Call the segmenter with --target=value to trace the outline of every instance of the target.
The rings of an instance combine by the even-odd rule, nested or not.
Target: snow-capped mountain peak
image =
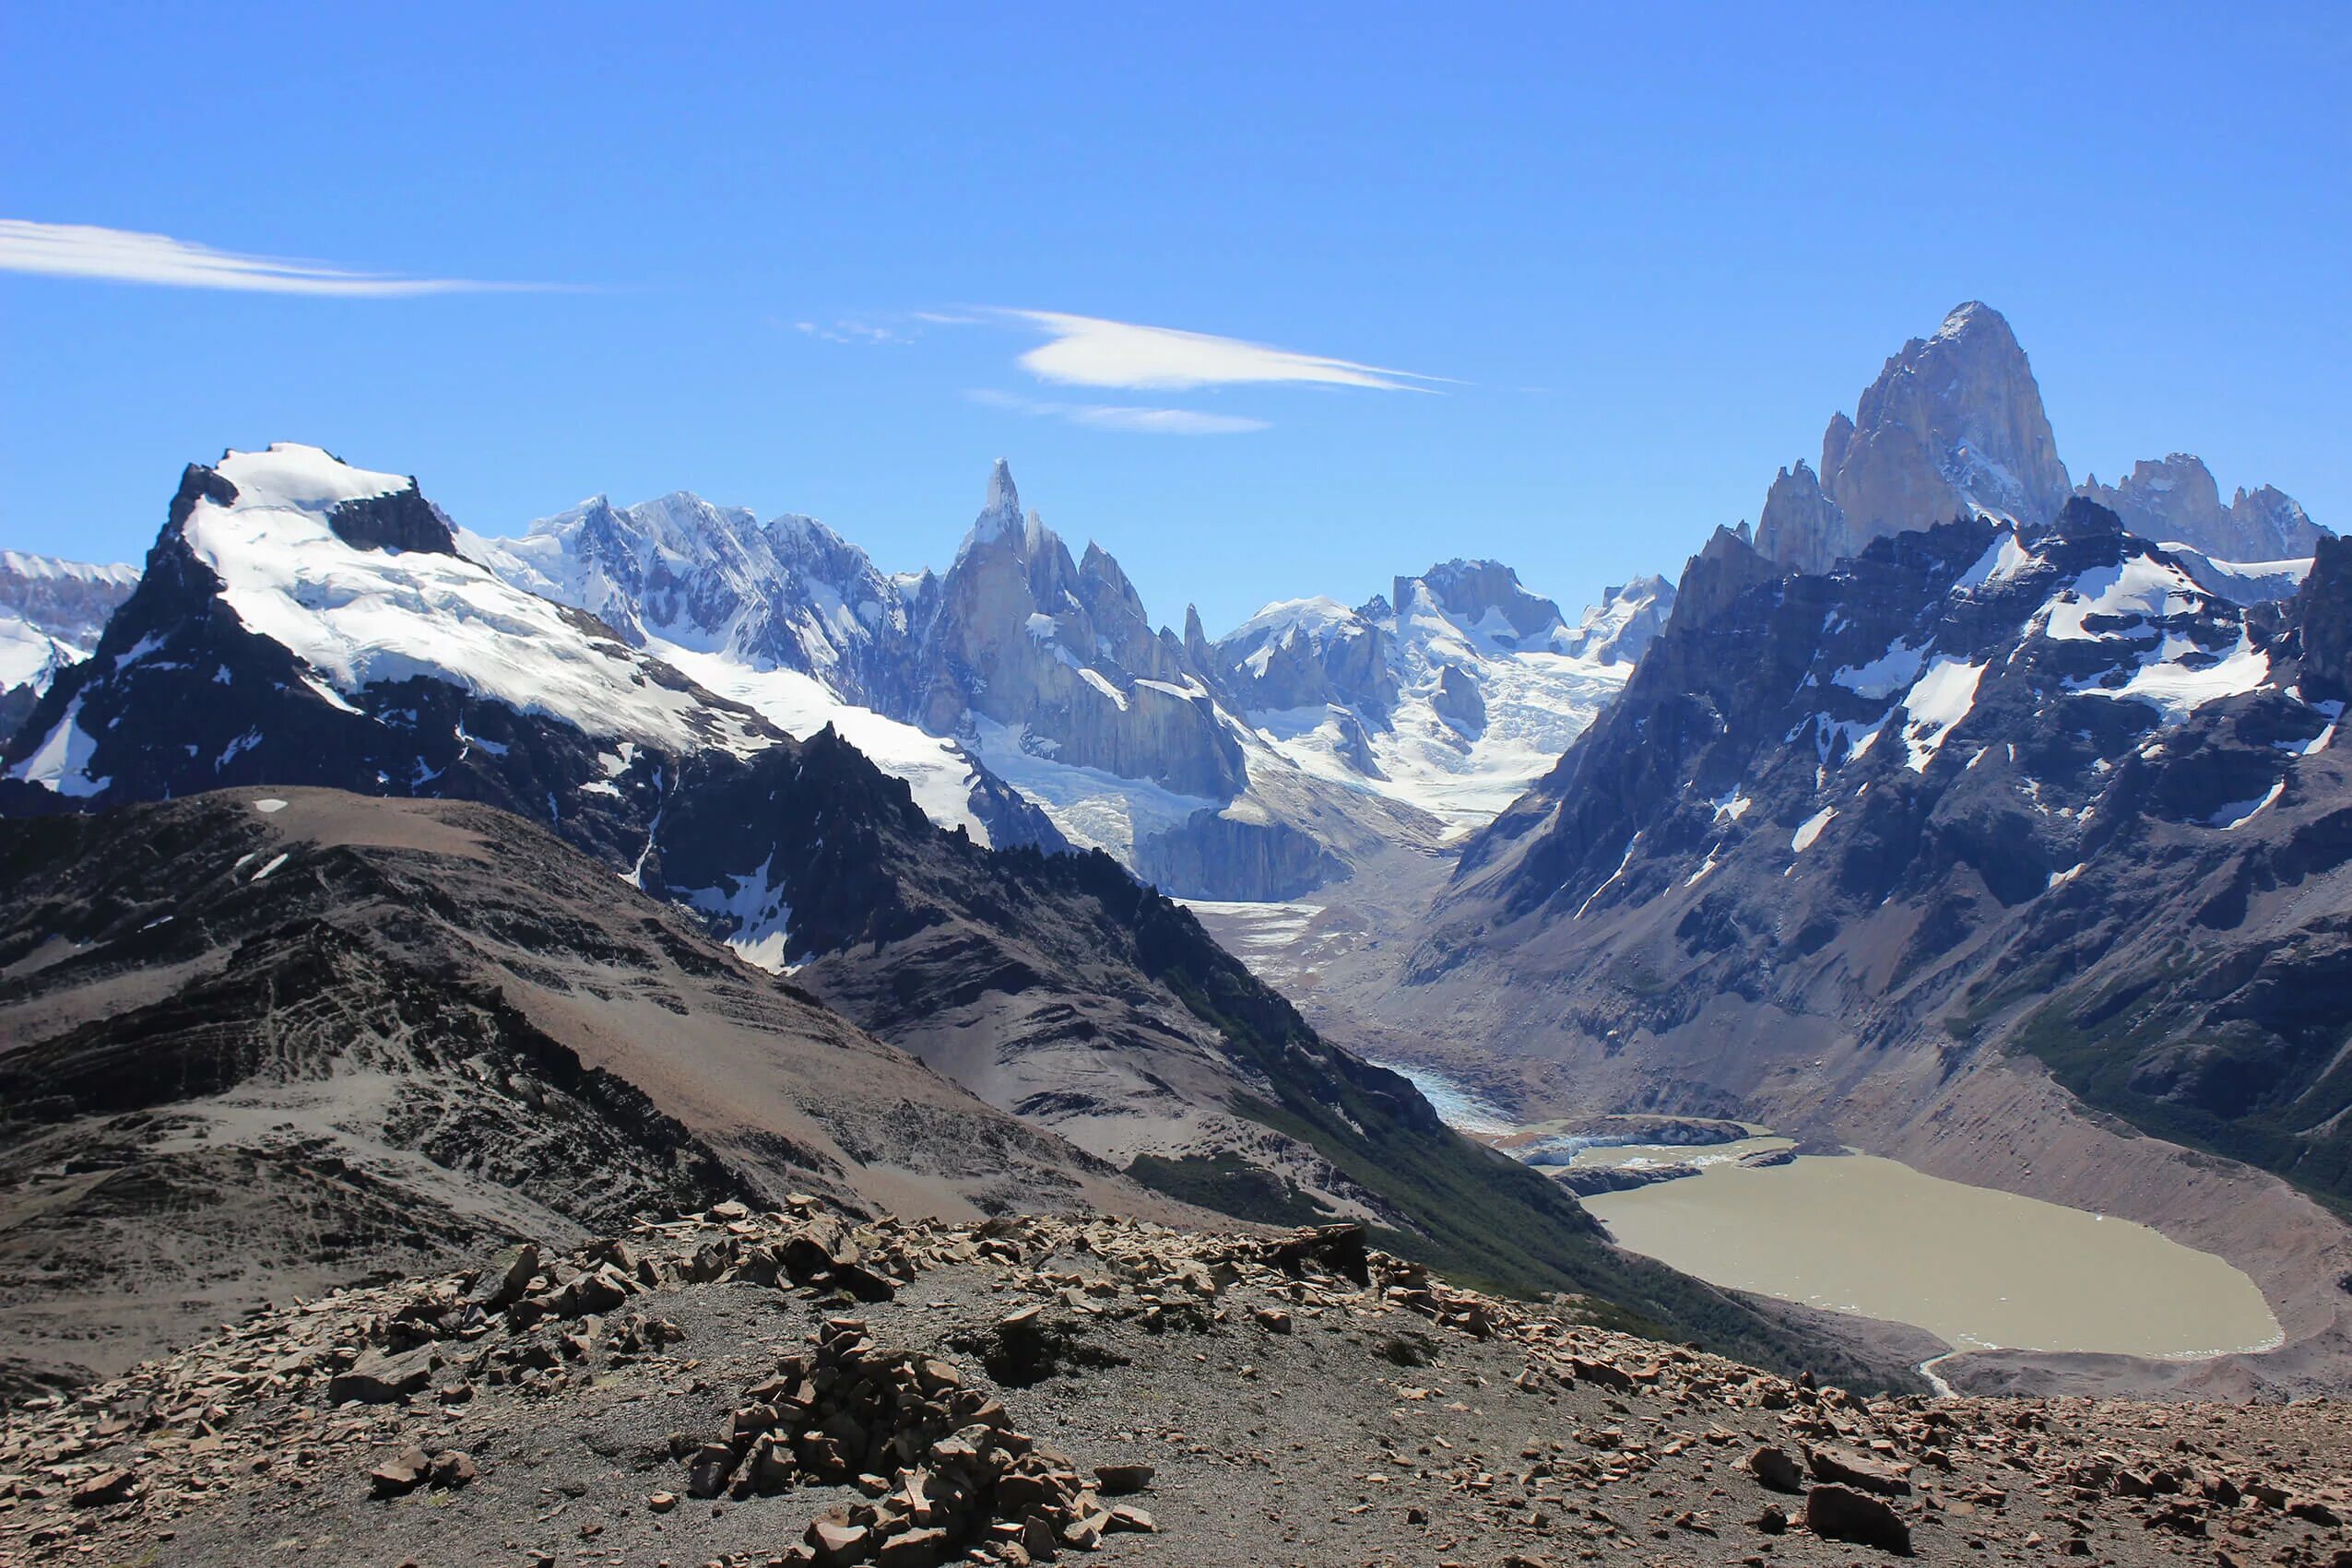
[[[1393,582],[1393,601],[1377,596],[1353,610],[1322,596],[1271,603],[1214,645],[1213,661],[1221,688],[1261,738],[1306,771],[1418,808],[1457,830],[1481,825],[1538,777],[1617,689],[1672,602],[1672,589],[1655,578],[1615,591],[1572,632],[1554,602],[1525,590],[1514,570],[1499,561],[1454,560]]]
[[[139,582],[139,569],[126,564],[99,565],[14,551],[0,551],[0,741],[12,733],[59,671],[89,655],[110,616]]]
[[[507,584],[486,567],[457,553],[451,533],[408,477],[354,468],[316,448],[280,444],[263,454],[230,454],[212,470],[193,470],[174,509],[179,541],[219,582],[218,596],[247,629],[286,648],[316,676],[321,696],[346,702],[367,689],[420,677],[441,680],[527,713],[548,713],[586,732],[686,750],[715,743],[747,753],[771,744],[774,735],[746,714],[720,710],[627,656],[553,603]]]
[[[1565,621],[1555,602],[1530,593],[1521,584],[1515,570],[1495,560],[1466,560],[1458,558],[1433,567],[1419,578],[1396,578],[1391,600],[1400,618],[1408,622],[1434,613],[1462,633],[1495,650],[1553,646],[1566,632]]]
[[[230,513],[261,512],[310,513],[327,518],[345,503],[417,489],[413,477],[365,470],[348,464],[321,448],[300,443],[276,442],[258,454],[229,450],[213,469],[238,492],[224,506]]]

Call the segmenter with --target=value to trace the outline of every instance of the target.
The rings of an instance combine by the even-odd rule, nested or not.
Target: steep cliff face
[[[2252,492],[2241,487],[2226,504],[2205,463],[2192,454],[2175,453],[2159,461],[2141,460],[2119,485],[2104,486],[2092,475],[2078,492],[2118,513],[2129,530],[2150,540],[2184,543],[2205,556],[2234,563],[2266,563],[2309,559],[2325,533],[2293,499],[2268,484]]]
[[[1987,305],[1970,301],[1953,310],[1932,337],[1909,341],[1861,395],[1854,417],[1834,416],[1825,434],[1818,479],[1801,464],[1775,482],[1756,535],[1760,548],[1782,566],[1820,572],[1877,536],[1984,512],[2036,526],[2054,520],[2071,489],[2030,365],[2004,318]]]
[[[2308,559],[2323,533],[2291,498],[2271,486],[2239,490],[2226,504],[2203,460],[2183,453],[2139,463],[2119,486],[2101,485],[2094,476],[2072,491],[2029,362],[2005,320],[1989,306],[1973,302],[1954,309],[1932,337],[1908,342],[1861,396],[1855,415],[1835,414],[1825,431],[1818,472],[1802,461],[1781,470],[1770,487],[1754,536],[1758,550],[1782,569],[1823,573],[1884,535],[1983,513],[2032,527],[2052,522],[2072,492],[2118,513],[2127,530],[2151,542],[2184,544],[2199,555],[2193,570],[2210,590],[2246,603],[2290,596],[2300,575],[2283,564]]]
[[[1152,632],[1133,586],[1107,554],[1090,546],[1082,567],[1034,512],[1023,516],[1009,468],[1000,461],[991,477],[987,500],[916,633],[924,694],[918,722],[934,734],[960,734],[976,718],[1017,732],[1013,744],[1029,752],[1191,796],[1228,801],[1247,784],[1239,744],[1222,721],[1212,696],[1178,640]]]
[[[1862,542],[1840,509],[1828,497],[1812,466],[1801,460],[1791,468],[1781,468],[1769,489],[1754,534],[1755,547],[1772,561],[1810,570],[1826,570],[1830,563],[1854,554]]]
[[[1850,436],[1825,440],[1825,488],[1863,538],[1944,521],[1974,506],[2033,525],[2053,521],[2072,489],[2027,357],[2003,315],[1980,302],[1957,306],[1931,338],[1908,342],[1859,400]]]

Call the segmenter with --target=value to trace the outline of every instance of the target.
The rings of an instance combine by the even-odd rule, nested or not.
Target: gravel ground
[[[948,1426],[993,1397],[1001,1437],[1080,1492],[1096,1467],[1151,1466],[1149,1487],[1130,1495],[1076,1494],[1054,1526],[1140,1506],[1156,1531],[1109,1529],[1090,1552],[1056,1541],[1060,1559],[1237,1568],[1271,1564],[1861,1563],[1885,1552],[1805,1527],[1837,1528],[1834,1503],[1865,1522],[1895,1520],[1924,1560],[2348,1563],[2346,1409],[2326,1401],[2259,1408],[2084,1400],[1862,1399],[1581,1324],[1575,1303],[1514,1303],[1452,1291],[1340,1232],[1269,1260],[1267,1236],[1190,1233],[1127,1221],[1041,1220],[845,1231],[798,1216],[714,1214],[563,1259],[533,1260],[500,1303],[505,1270],[349,1292],[268,1315],[72,1400],[26,1405],[0,1424],[0,1562],[758,1564],[810,1560],[810,1522],[831,1503],[856,1507],[907,1471],[857,1487],[803,1478],[774,1494],[690,1496],[696,1445],[725,1439],[755,1386],[826,1338],[856,1371],[894,1352],[962,1387],[933,1400]],[[968,1516],[945,1560],[1024,1562],[1004,1483]],[[370,1477],[408,1447],[466,1456],[462,1485]],[[814,1234],[822,1250],[810,1284],[766,1283],[781,1239]],[[329,1402],[378,1373],[417,1385],[403,1399]],[[920,1562],[919,1538],[884,1550]]]

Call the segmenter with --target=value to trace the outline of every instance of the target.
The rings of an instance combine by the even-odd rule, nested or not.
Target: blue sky
[[[2035,363],[2069,468],[2110,477],[2137,456],[2197,451],[2228,487],[2275,481],[2330,525],[2352,525],[2351,116],[2352,7],[2116,6],[1765,7],[546,7],[390,6],[18,8],[0,56],[0,220],[118,230],[325,269],[231,289],[0,270],[0,545],[115,560],[150,542],[183,462],[282,438],[320,442],[363,465],[410,472],[465,525],[501,533],[598,490],[633,501],[670,489],[824,518],[892,568],[946,563],[999,454],[1051,525],[1114,550],[1163,620],[1195,600],[1219,631],[1270,598],[1323,592],[1353,602],[1444,556],[1496,555],[1571,608],[1629,573],[1674,571],[1714,525],[1754,516],[1776,466],[1816,453],[1821,429],[1900,344],[1970,297],[2008,313]],[[13,248],[63,250],[68,269],[188,272],[250,285],[253,269],[152,242],[41,231]],[[1213,335],[1294,351],[1301,360],[1051,321],[1021,311]],[[537,290],[356,291],[348,275],[562,286]]]

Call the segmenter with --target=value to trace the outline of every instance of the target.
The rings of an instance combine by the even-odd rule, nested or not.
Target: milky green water
[[[1700,1174],[1583,1200],[1624,1245],[1716,1284],[1926,1328],[1956,1347],[2115,1352],[2181,1360],[2276,1346],[2281,1331],[2256,1286],[2239,1269],[2135,1223],[1929,1176],[1893,1161],[1864,1156],[1802,1157],[1785,1165],[1749,1170],[1729,1161],[1706,1164]],[[1711,1150],[1649,1147],[1585,1151],[1610,1163],[1688,1161]]]

